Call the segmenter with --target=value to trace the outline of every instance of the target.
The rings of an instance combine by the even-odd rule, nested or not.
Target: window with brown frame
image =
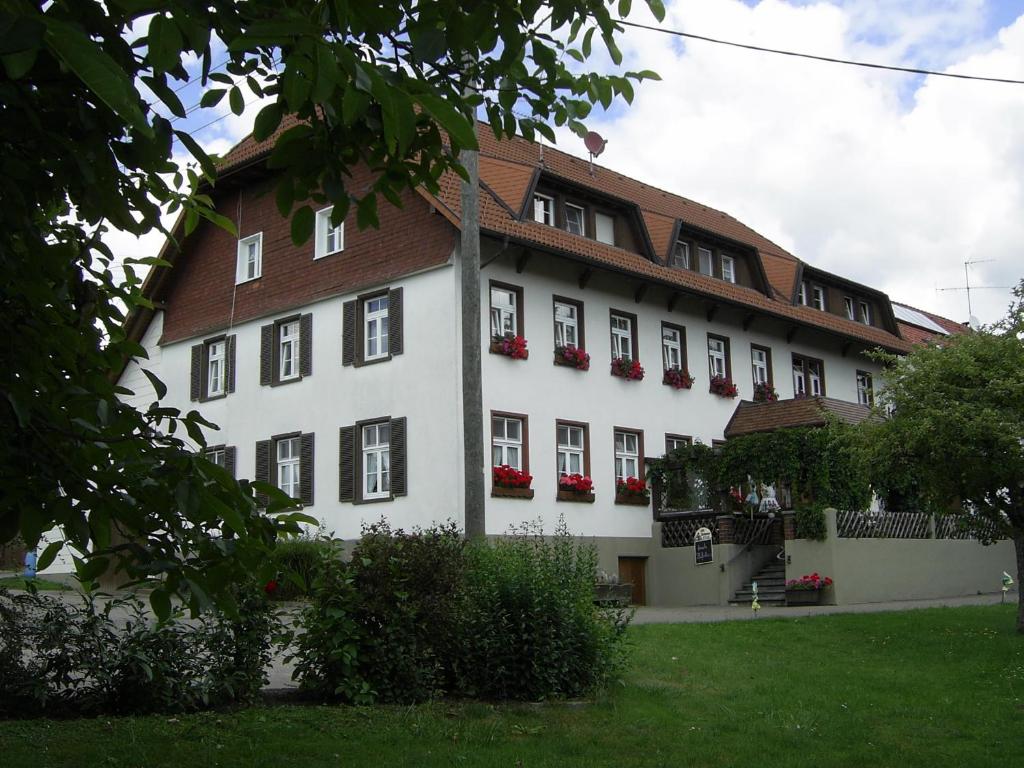
[[[566,476],[577,474],[592,478],[591,471],[589,424],[580,422],[556,420],[556,482]],[[580,501],[593,502],[594,493],[580,495],[572,491],[564,491],[559,486],[556,498],[561,501]]]
[[[277,386],[283,384],[295,382],[312,375],[312,314],[307,313],[283,318],[261,328],[260,385]]]
[[[300,500],[303,506],[312,506],[314,498],[314,434],[296,432],[276,436],[256,443],[255,480],[275,485],[291,497]]]
[[[686,344],[686,333],[684,327],[673,323],[662,322],[662,348],[663,370],[667,371],[676,368],[682,371],[688,371]]]
[[[623,312],[615,309],[610,309],[610,329],[611,355],[613,359],[620,358],[635,361],[639,361],[637,318],[635,314]]]
[[[692,446],[692,437],[690,436],[668,433],[665,434],[665,453],[667,454],[684,447]]]
[[[622,482],[631,476],[640,480],[645,480],[643,430],[614,427],[614,457],[615,483]]]
[[[490,337],[492,342],[507,336],[525,336],[524,329],[524,318],[523,291],[522,287],[491,280],[489,286],[489,299]]]
[[[191,351],[190,400],[203,402],[224,397],[235,390],[235,335],[221,335],[192,346]]]
[[[730,346],[729,338],[715,334],[707,333],[707,340],[709,371],[709,376],[713,378],[720,376],[732,381]]]
[[[769,387],[773,387],[773,375],[771,353],[771,349],[760,345],[751,344],[751,358],[752,382],[755,387],[759,384],[764,384]]]
[[[357,367],[387,361],[404,352],[404,290],[400,287],[369,292],[343,303],[342,365]]]
[[[341,427],[339,431],[339,501],[359,504],[388,501],[407,494],[408,461],[407,456],[407,426],[405,417],[381,417],[361,421],[349,426]]]
[[[823,396],[826,394],[824,364],[822,360],[801,355],[795,354],[792,357],[793,383],[794,398]]]
[[[529,424],[527,415],[507,412],[491,411],[491,432],[492,468],[507,466],[529,475]],[[507,488],[494,485],[492,476],[492,496],[509,496],[521,498],[533,498],[533,488]]]
[[[212,463],[224,468],[232,477],[236,477],[236,469],[237,451],[236,446],[221,444],[219,445],[207,446],[204,453],[205,458]]]
[[[583,302],[554,294],[553,303],[554,341],[556,348],[572,346],[585,351],[586,347],[585,340],[584,309]]]

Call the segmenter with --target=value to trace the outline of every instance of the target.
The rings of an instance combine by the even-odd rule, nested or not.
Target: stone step
[[[758,591],[758,598],[760,601],[769,600],[785,600],[785,592],[766,592]],[[734,596],[733,600],[743,600],[749,602],[753,596],[751,591],[747,590],[739,590]]]

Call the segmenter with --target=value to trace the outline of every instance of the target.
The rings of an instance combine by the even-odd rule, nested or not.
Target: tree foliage
[[[267,99],[255,121],[255,138],[276,141],[268,164],[279,172],[278,205],[283,215],[292,214],[292,238],[301,242],[313,232],[312,205],[333,201],[335,222],[354,204],[360,227],[376,224],[378,197],[397,204],[402,189],[419,185],[433,188],[444,171],[460,171],[458,151],[476,146],[471,116],[482,109],[496,135],[552,136],[551,123],[580,131],[592,105],[633,98],[633,84],[654,73],[599,75],[581,67],[599,40],[615,65],[621,62],[611,5],[600,0],[482,0],[478,3],[339,0],[56,0],[46,3],[13,0],[0,8],[0,270],[3,347],[0,463],[5,481],[0,492],[0,543],[20,532],[30,547],[55,524],[80,553],[82,576],[95,577],[116,559],[128,579],[166,576],[152,603],[162,616],[169,612],[168,592],[181,592],[197,607],[245,571],[254,571],[277,536],[297,529],[295,513],[262,515],[251,492],[192,451],[211,427],[196,411],[184,414],[156,403],[141,413],[121,403],[115,377],[125,360],[145,352],[124,334],[125,311],[147,306],[138,272],[162,263],[148,258],[127,260],[123,278],[111,269],[115,258],[101,238],[109,225],[137,235],[162,229],[161,211],[180,212],[182,225],[174,234],[187,236],[204,218],[232,230],[211,205],[217,167],[179,121],[226,103],[236,115],[254,98]],[[204,93],[200,104],[186,107],[179,96],[189,61],[198,61]],[[345,181],[356,164],[366,164],[376,176],[370,189],[350,189]],[[176,141],[196,162],[184,170],[171,161]],[[278,514],[289,505],[279,493],[268,510]],[[279,133],[284,115],[296,115],[300,123]],[[660,0],[645,0],[658,19],[665,14]],[[617,12],[628,14],[630,0],[620,0]]]

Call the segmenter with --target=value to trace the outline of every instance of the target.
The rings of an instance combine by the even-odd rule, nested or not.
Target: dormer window
[[[689,243],[682,241],[677,241],[674,246],[670,259],[670,265],[678,268],[691,269],[690,258]]]
[[[721,261],[722,279],[729,282],[736,283],[735,264],[733,257],[724,255],[721,255]]]
[[[845,315],[848,320],[855,320],[855,306],[853,297],[847,296],[844,299],[844,303]]]
[[[801,281],[798,297],[798,304],[805,306],[808,304],[808,285],[806,281]]]
[[[859,301],[859,318],[860,322],[866,325],[871,325],[871,308],[869,303],[865,301]]]
[[[584,208],[567,202],[564,207],[565,209],[565,228],[568,233],[586,236],[585,227],[585,213]]]
[[[698,248],[698,264],[700,273],[709,276],[713,275],[712,254],[711,249],[702,248]]]
[[[812,285],[811,290],[811,294],[812,306],[816,309],[823,311],[826,309],[825,298],[825,291],[823,287],[819,285]]]
[[[554,225],[554,198],[540,194],[534,194],[534,220],[540,223],[545,224],[550,226]]]
[[[595,212],[595,236],[598,241],[606,244],[615,245],[614,222],[614,217],[605,213]]]

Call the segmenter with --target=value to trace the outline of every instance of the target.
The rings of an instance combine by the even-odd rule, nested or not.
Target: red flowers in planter
[[[663,378],[663,384],[668,385],[676,389],[690,389],[694,381],[694,377],[684,370],[677,367],[673,367],[664,371]]]
[[[513,359],[528,359],[527,341],[523,336],[509,334],[504,336],[497,336],[493,338],[491,350],[495,352],[509,357]]]
[[[833,580],[829,577],[822,577],[816,572],[809,575],[805,575],[797,579],[788,580],[785,585],[787,590],[819,590],[833,584]]]
[[[274,579],[270,579],[264,586],[264,592],[268,595],[273,595],[277,591],[278,587],[278,582]]]
[[[711,378],[710,383],[710,392],[724,398],[735,398],[738,394],[738,389],[734,383],[727,377],[716,375]]]
[[[532,475],[517,469],[508,465],[493,466],[493,485],[497,487],[510,488],[529,488],[532,481]]]
[[[613,358],[611,362],[611,373],[612,375],[632,380],[643,380],[645,372],[639,362],[625,357],[620,358]]]
[[[754,402],[773,402],[778,400],[778,395],[773,386],[765,382],[755,384],[753,398]]]
[[[593,489],[593,480],[588,476],[584,476],[578,473],[566,475],[559,478],[559,489],[582,494],[591,492]]]
[[[645,482],[635,477],[627,477],[624,481],[619,481],[616,486],[616,492],[618,496],[633,497],[631,498],[642,499],[646,502],[650,498],[648,489]]]
[[[589,370],[590,364],[590,355],[585,351],[574,346],[556,346],[554,352],[556,360],[559,364],[564,365],[571,366],[584,371]]]

